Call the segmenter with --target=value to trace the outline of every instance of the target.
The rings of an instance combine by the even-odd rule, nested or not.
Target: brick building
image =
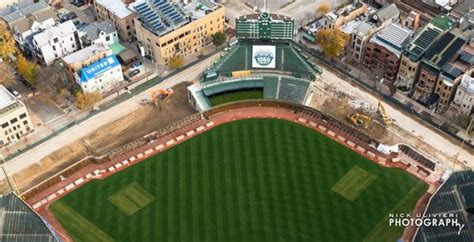
[[[363,58],[363,64],[370,68],[378,68],[383,69],[385,79],[391,82],[395,80],[400,62],[400,58],[405,47],[411,38],[412,30],[404,27],[397,23],[392,23],[384,29],[375,34],[366,45]]]

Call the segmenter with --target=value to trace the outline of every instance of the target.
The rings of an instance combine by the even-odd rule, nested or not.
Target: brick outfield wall
[[[156,131],[146,136],[150,141],[144,145],[139,147],[131,146],[131,149],[125,149],[129,146],[125,145],[115,150],[105,157],[84,159],[78,162],[64,170],[52,176],[40,184],[32,188],[21,194],[24,199],[35,204],[41,200],[45,203],[50,202],[39,197],[51,188],[68,180],[68,178],[77,176],[77,173],[87,170],[94,167],[93,172],[85,180],[96,178],[103,173],[108,172],[115,172],[115,169],[108,169],[110,164],[121,163],[120,167],[128,164],[123,164],[124,160],[136,162],[152,155],[164,149],[192,136],[196,133],[202,132],[210,128],[202,125],[219,115],[230,114],[234,111],[245,109],[274,108],[288,111],[292,117],[281,117],[284,119],[299,123],[311,128],[342,144],[381,165],[385,166],[403,168],[424,181],[430,174],[420,174],[418,169],[413,169],[409,170],[410,165],[405,163],[399,162],[398,154],[382,154],[375,148],[379,143],[377,140],[333,118],[329,117],[314,109],[298,104],[278,101],[264,100],[257,101],[242,101],[218,106],[205,112],[192,115],[169,126]],[[164,139],[167,139],[159,149],[157,144]],[[201,127],[196,128],[200,123]],[[135,157],[131,161],[130,157]]]
[[[47,180],[39,186],[33,188],[22,194],[30,205],[53,226],[55,230],[60,231],[67,242],[67,233],[49,211],[48,207],[53,202],[94,179],[103,179],[170,148],[218,125],[241,119],[254,118],[276,118],[291,121],[307,127],[319,132],[352,150],[383,166],[403,169],[425,182],[430,183],[426,176],[420,175],[412,166],[399,162],[398,154],[385,155],[379,152],[373,146],[379,143],[374,139],[332,118],[326,116],[316,110],[302,105],[277,101],[261,100],[257,101],[242,101],[219,106],[205,112],[196,114],[176,123],[152,133],[155,138],[145,145],[141,147],[126,151],[119,155],[114,153],[114,158],[106,157],[99,162],[94,162],[90,159],[84,159]]]

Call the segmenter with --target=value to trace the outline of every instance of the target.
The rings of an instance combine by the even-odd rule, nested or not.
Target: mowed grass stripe
[[[300,125],[280,120],[255,120],[249,119],[222,125],[182,143],[171,149],[103,180],[91,182],[60,199],[79,214],[116,241],[227,241],[363,241],[382,220],[419,182],[403,170],[383,168],[320,134]],[[106,199],[133,182],[135,182],[155,196],[155,200],[131,216],[124,215]],[[354,201],[350,201],[333,192],[331,188],[355,165],[377,177]],[[381,224],[381,233],[387,233],[386,241],[395,241],[400,234]],[[413,204],[417,201],[418,195],[406,198]],[[402,206],[403,212],[410,212],[411,206]],[[62,223],[70,223],[67,219],[58,219]],[[421,184],[421,191],[426,190],[427,185]]]
[[[375,180],[376,176],[373,175],[357,166],[355,166],[331,188],[332,190],[338,194],[351,201],[354,201],[365,189],[367,187]]]
[[[389,218],[388,213],[373,229],[364,239],[363,242],[369,242],[388,241],[393,238],[403,233],[404,227],[399,226],[397,227],[391,227],[387,230],[387,226],[389,223]],[[401,200],[390,210],[389,214],[397,214],[406,213],[406,211],[415,206],[417,201],[413,198],[421,197],[426,190],[426,186],[423,182],[419,181],[417,185],[412,188],[405,196],[402,200]]]
[[[219,241],[224,241],[224,237],[227,232],[226,230],[227,226],[225,220],[227,220],[226,213],[224,207],[225,191],[224,193],[219,189],[221,188],[220,177],[223,172],[223,164],[227,161],[223,160],[222,147],[219,147],[219,140],[222,140],[222,134],[223,130],[219,130],[219,132],[214,136],[212,136],[213,140],[214,147],[213,151],[216,156],[213,163],[213,178],[211,184],[213,189],[212,193],[216,195],[214,199],[215,201],[215,205],[213,211],[215,217],[214,221],[216,225],[215,238]]]
[[[69,233],[73,240],[77,242],[84,241],[104,241],[102,242],[115,241],[101,230],[85,218],[75,211],[64,202],[58,201],[50,206],[51,211],[58,217],[58,221],[64,225],[64,227]]]

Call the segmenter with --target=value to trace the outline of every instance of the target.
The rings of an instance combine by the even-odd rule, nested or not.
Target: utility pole
[[[14,181],[14,180],[9,177],[5,168],[6,160],[5,160],[3,155],[1,154],[0,153],[0,157],[2,161],[1,168],[4,175],[8,183],[11,190],[19,197],[20,197],[20,193],[17,186],[16,185]]]

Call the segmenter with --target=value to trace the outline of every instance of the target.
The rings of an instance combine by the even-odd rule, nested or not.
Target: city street
[[[140,100],[149,97],[152,91],[158,88],[164,88],[171,87],[179,83],[196,80],[199,76],[212,62],[218,54],[217,54],[202,60],[202,61],[197,64],[190,67],[156,85],[125,101],[97,114],[90,118],[62,132],[54,137],[18,156],[6,162],[6,170],[12,175],[39,161],[44,157],[58,149],[72,142],[85,136],[101,126],[106,125],[124,116],[141,107]],[[3,178],[3,174],[0,175],[0,179]]]

